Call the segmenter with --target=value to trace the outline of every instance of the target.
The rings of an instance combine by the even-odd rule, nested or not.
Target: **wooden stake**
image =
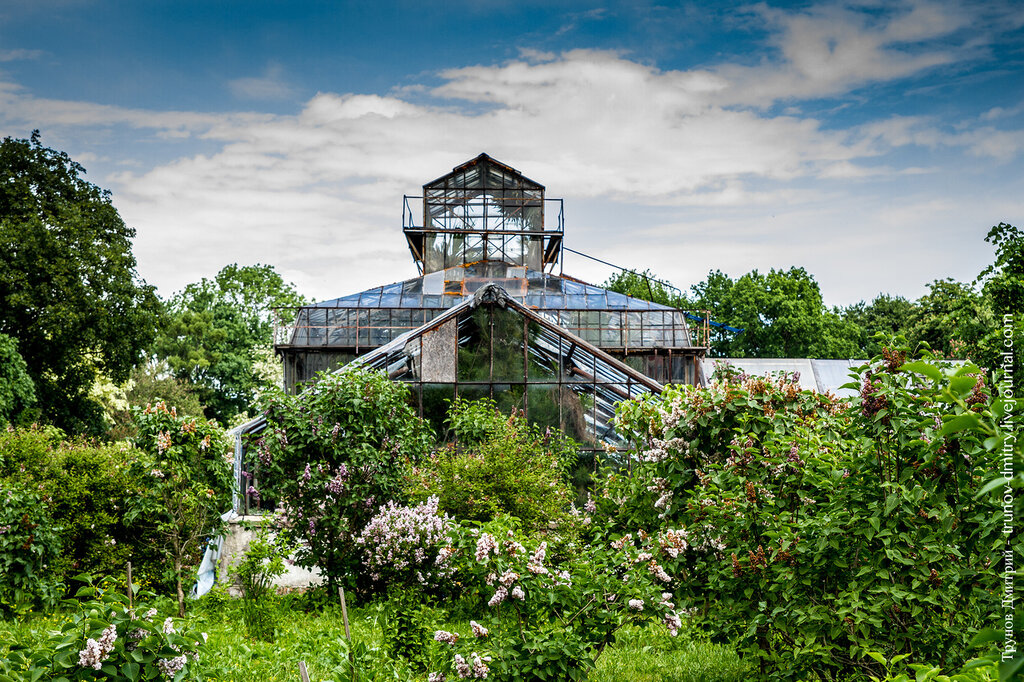
[[[131,563],[129,560],[127,563],[127,584],[128,590],[129,610],[133,609],[133,593],[132,578]]]
[[[304,661],[299,661],[299,669],[301,677],[302,682],[309,682],[309,679],[305,663]]]
[[[347,615],[347,608],[344,590],[343,586],[339,586],[339,593],[343,614],[343,618],[346,638],[351,644],[351,639],[348,616]]]

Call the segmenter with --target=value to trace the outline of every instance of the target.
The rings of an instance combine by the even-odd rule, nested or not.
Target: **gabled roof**
[[[601,442],[618,446],[626,445],[614,428],[615,407],[619,402],[663,390],[663,386],[523,305],[496,284],[488,283],[468,299],[423,325],[356,359],[352,363],[386,372],[391,379],[431,385],[458,383],[464,356],[470,357],[482,348],[491,355],[491,362],[496,364],[499,350],[486,351],[487,345],[475,345],[470,331],[475,321],[474,314],[482,308],[495,307],[523,317],[522,334],[512,355],[525,357],[519,367],[520,377],[505,376],[499,381],[540,388],[553,387],[562,400],[586,406],[581,417],[586,425],[587,441],[595,446]]]
[[[526,177],[522,173],[510,166],[491,157],[485,153],[481,153],[477,157],[457,166],[451,172],[423,185],[425,190],[434,187],[447,185],[453,179],[461,175],[466,175],[457,185],[468,187],[489,187],[494,186],[493,180],[487,173],[488,168],[492,168],[505,176],[505,180],[495,186],[500,187],[506,184],[510,175],[516,182],[534,189],[544,190],[544,186]]]

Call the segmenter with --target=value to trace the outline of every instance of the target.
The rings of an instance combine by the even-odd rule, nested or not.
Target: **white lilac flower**
[[[428,682],[446,682],[446,677],[444,673],[438,672],[433,672],[428,675]]]
[[[79,652],[79,665],[82,667],[90,667],[96,670],[101,669],[103,658],[99,644],[94,638],[87,639],[85,648]]]
[[[435,641],[448,644],[453,645],[457,642],[459,637],[457,633],[453,633],[441,630],[435,631],[434,637]]]
[[[476,551],[475,555],[478,562],[482,562],[486,560],[490,552],[493,552],[497,557],[498,553],[498,546],[496,541],[493,536],[485,532],[478,539],[476,545]]]
[[[525,600],[525,593],[522,588],[522,587],[517,585],[512,589],[510,593],[512,597],[518,600]]]
[[[680,616],[674,612],[669,612],[665,614],[663,621],[670,633],[673,637],[677,636],[678,632],[682,625]]]
[[[508,595],[508,591],[506,587],[502,585],[498,587],[495,593],[489,601],[487,605],[492,607],[497,605],[501,603],[506,599]]]
[[[504,587],[509,587],[519,578],[519,574],[511,570],[507,570],[499,579],[499,581]]]
[[[462,656],[456,653],[454,660],[456,671],[460,678],[467,678],[471,676],[472,670],[470,666]]]
[[[149,620],[157,616],[158,612],[156,608],[149,608],[143,616],[144,619]]]
[[[474,678],[482,679],[486,679],[489,671],[489,669],[485,661],[491,661],[490,657],[485,657],[481,658],[475,651],[472,655],[473,661],[473,674]]]
[[[162,629],[164,634],[170,634],[175,632],[175,630],[172,617],[168,617],[164,622]]]
[[[631,599],[628,603],[629,609],[638,611],[642,611],[644,607],[644,600],[640,599]]]
[[[187,663],[187,658],[184,654],[174,658],[168,659],[161,659],[157,660],[157,667],[166,679],[172,679],[184,668]]]
[[[487,637],[489,634],[489,630],[485,627],[479,624],[475,621],[470,621],[471,628],[474,636],[478,638]]]

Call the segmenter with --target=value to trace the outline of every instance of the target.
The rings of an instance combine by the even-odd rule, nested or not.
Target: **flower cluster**
[[[489,668],[486,663],[492,659],[488,656],[481,657],[477,652],[473,652],[471,656],[472,660],[472,666],[468,663],[464,657],[458,654],[455,655],[455,665],[456,671],[460,678],[464,678],[487,679]]]
[[[454,568],[451,560],[454,554],[449,535],[451,523],[449,517],[438,513],[438,498],[433,496],[425,502],[414,507],[402,506],[390,501],[373,517],[356,540],[357,545],[363,547],[363,561],[372,579],[405,582],[431,587],[453,574]]]
[[[91,638],[87,639],[85,648],[79,652],[79,665],[83,667],[90,667],[98,671],[102,666],[102,664],[109,656],[114,647],[114,644],[117,638],[116,626],[112,624],[103,631],[99,640],[96,640]]]
[[[187,663],[187,658],[184,654],[176,657],[168,659],[160,659],[156,662],[158,668],[165,679],[172,679],[184,668]]]

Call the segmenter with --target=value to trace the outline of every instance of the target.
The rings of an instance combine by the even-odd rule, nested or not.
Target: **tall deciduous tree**
[[[87,394],[99,372],[121,383],[152,340],[159,304],[154,291],[137,276],[131,242],[136,232],[125,224],[112,204],[110,193],[84,180],[85,169],[63,152],[43,147],[37,130],[29,140],[6,137],[0,145],[0,332],[16,339],[34,388],[42,417],[70,432],[103,432],[102,410]]]
[[[722,335],[712,343],[712,354],[722,356],[745,357],[794,357],[849,358],[857,354],[857,330],[851,325],[844,323],[836,311],[830,310],[824,305],[818,284],[806,270],[795,267],[785,271],[772,269],[766,275],[755,270],[734,281],[719,270],[710,272],[706,280],[692,287],[694,307],[710,310],[712,319],[745,330],[740,334]]]
[[[166,360],[175,376],[193,385],[209,416],[225,423],[252,404],[256,393],[264,382],[258,364],[272,342],[272,307],[302,305],[306,300],[269,265],[242,266],[231,264],[222,269],[212,280],[205,278],[186,287],[169,301],[167,323],[161,331],[154,346],[156,355]]]

